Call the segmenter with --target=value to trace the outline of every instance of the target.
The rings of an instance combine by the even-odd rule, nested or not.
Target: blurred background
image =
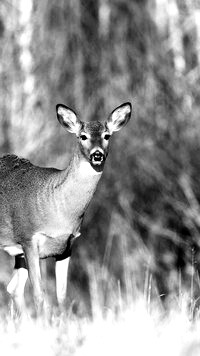
[[[34,164],[63,169],[69,161],[73,150],[74,137],[63,130],[56,119],[55,108],[56,103],[63,103],[74,109],[82,120],[104,120],[115,107],[126,101],[132,101],[133,114],[128,126],[114,136],[103,176],[85,218],[81,236],[75,244],[70,264],[69,289],[69,300],[89,306],[91,290],[89,284],[90,274],[96,275],[95,268],[100,268],[97,286],[103,290],[104,303],[109,297],[109,289],[125,295],[131,291],[134,298],[138,291],[153,296],[160,296],[161,300],[186,290],[198,297],[200,288],[199,277],[200,257],[199,242],[200,220],[200,188],[199,184],[200,160],[200,1],[185,0],[0,0],[0,154],[13,153],[31,160]],[[0,262],[0,285],[1,289],[0,304],[7,302],[6,285],[11,278],[14,260],[1,251]],[[53,260],[42,261],[43,273],[49,276],[46,287],[55,300]]]

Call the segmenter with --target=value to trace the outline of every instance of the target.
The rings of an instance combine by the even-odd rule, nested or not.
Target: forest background
[[[62,102],[75,110],[82,120],[104,120],[115,107],[129,100],[133,106],[133,116],[127,127],[114,136],[103,176],[85,217],[81,238],[75,243],[70,264],[69,291],[69,303],[74,300],[88,310],[90,306],[89,265],[98,266],[103,270],[97,284],[104,292],[103,303],[108,303],[109,290],[118,290],[125,295],[131,291],[135,294],[150,288],[151,297],[158,296],[163,300],[185,289],[198,296],[200,287],[199,278],[200,256],[199,242],[200,220],[200,191],[199,187],[200,157],[200,1],[183,0],[36,0],[1,0],[0,8],[0,154],[13,153],[29,159],[36,165],[63,169],[69,161],[73,150],[74,137],[61,128],[56,118],[55,105]],[[0,304],[4,306],[8,299],[6,286],[11,277],[14,261],[1,251],[0,262],[0,283],[1,291]],[[55,301],[53,259],[42,262],[43,273],[49,276],[46,286]]]

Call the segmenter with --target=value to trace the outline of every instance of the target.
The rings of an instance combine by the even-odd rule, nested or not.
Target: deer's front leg
[[[68,270],[70,258],[69,257],[62,260],[58,260],[57,259],[55,268],[56,280],[56,291],[58,303],[61,308],[63,309],[67,291],[67,282]]]
[[[67,290],[67,282],[69,263],[72,251],[72,247],[75,236],[71,234],[68,239],[66,248],[64,252],[60,255],[56,256],[55,274],[56,276],[56,289],[57,299],[59,306],[62,310],[64,309],[65,305],[64,306]]]
[[[24,247],[24,253],[28,270],[29,278],[32,286],[34,299],[36,310],[37,315],[39,315],[43,312],[44,302],[44,295],[42,287],[41,276],[40,265],[39,260],[39,256],[37,244],[33,242],[28,244],[28,246]]]

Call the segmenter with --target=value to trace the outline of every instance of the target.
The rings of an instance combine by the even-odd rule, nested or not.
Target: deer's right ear
[[[81,124],[74,111],[66,106],[62,104],[57,104],[56,107],[57,116],[58,120],[62,126],[66,128],[69,132],[74,133],[77,135],[78,135],[81,125]]]

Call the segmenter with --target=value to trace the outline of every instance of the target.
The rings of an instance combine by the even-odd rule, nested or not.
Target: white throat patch
[[[79,171],[81,175],[85,177],[88,176],[101,175],[102,173],[103,172],[98,172],[94,169],[92,167],[89,162],[85,161],[81,161],[79,168]]]

